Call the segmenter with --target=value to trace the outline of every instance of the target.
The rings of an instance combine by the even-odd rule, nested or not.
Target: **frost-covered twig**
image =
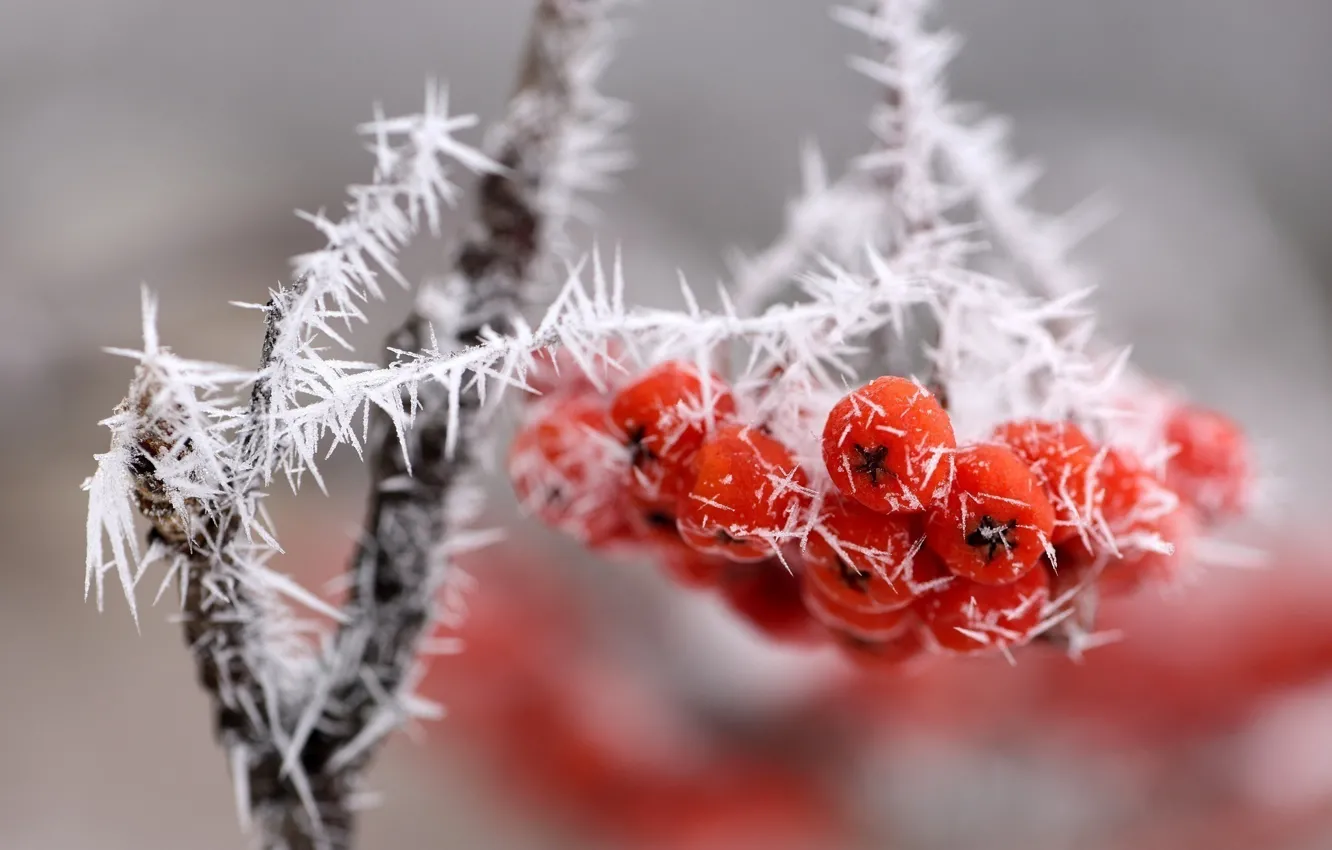
[[[377,396],[375,494],[369,538],[356,563],[347,611],[331,609],[265,565],[280,550],[263,509],[263,489],[278,475],[297,486],[306,472],[318,481],[321,427],[302,422],[295,412],[372,364],[330,358],[328,343],[348,348],[341,327],[363,320],[362,301],[381,295],[380,275],[407,284],[395,266],[395,254],[423,225],[437,233],[443,205],[457,200],[445,163],[450,159],[483,175],[476,217],[444,290],[427,294],[391,343],[398,351],[467,347],[483,334],[502,331],[562,240],[566,220],[579,214],[577,192],[602,186],[625,158],[611,139],[624,111],[592,88],[609,55],[607,16],[616,0],[540,0],[517,93],[492,142],[494,160],[453,139],[476,120],[448,116],[446,98],[432,87],[422,115],[377,120],[363,127],[378,161],[373,184],[352,187],[345,216],[307,216],[328,239],[327,248],[296,258],[296,283],[274,292],[264,310],[267,324],[259,368],[252,373],[179,358],[157,341],[155,301],[145,293],[143,350],[124,353],[139,360],[128,398],[109,421],[113,443],[89,481],[87,586],[102,600],[105,575],[115,573],[137,619],[136,586],[150,564],[164,561],[180,587],[187,639],[196,656],[201,682],[214,698],[219,738],[229,753],[239,808],[266,848],[343,847],[349,842],[351,788],[373,745],[414,701],[404,693],[418,638],[428,619],[435,565],[445,547],[461,545],[467,491],[456,486],[474,448],[471,434],[481,395],[458,385]],[[319,609],[345,625],[326,661],[316,659],[279,596]],[[135,505],[152,523],[151,546],[139,546],[132,518]],[[409,444],[404,438],[403,416],[419,418]],[[245,403],[237,388],[252,384]]]
[[[855,275],[830,264],[801,283],[806,300],[793,305],[776,305],[757,316],[743,316],[726,300],[719,312],[704,311],[686,288],[686,311],[626,306],[619,271],[609,275],[597,263],[589,283],[581,267],[574,269],[564,290],[535,329],[520,321],[508,335],[485,331],[475,345],[459,350],[433,348],[405,356],[387,368],[343,374],[319,390],[321,398],[294,412],[287,427],[306,429],[339,443],[358,443],[364,408],[393,409],[388,400],[427,386],[447,387],[454,416],[460,415],[464,386],[480,393],[522,385],[537,353],[559,345],[578,363],[596,363],[612,339],[643,363],[674,357],[699,360],[725,342],[743,343],[750,354],[738,381],[764,376],[775,365],[785,370],[773,384],[791,392],[770,392],[776,411],[801,408],[800,399],[830,404],[854,375],[853,362],[873,333],[905,327],[911,309],[932,310],[939,324],[955,328],[956,345],[933,354],[965,376],[969,401],[958,405],[954,418],[960,434],[973,436],[1005,416],[1063,417],[1071,411],[1092,411],[1114,374],[1114,365],[1088,359],[1075,340],[1060,340],[1046,327],[1052,318],[1078,322],[1084,314],[1075,297],[1052,302],[1030,296],[1000,280],[957,267],[925,274],[913,264],[917,255],[910,251],[890,261],[871,252],[869,274]],[[411,411],[397,408],[398,427],[413,428]],[[809,438],[797,428],[782,436],[798,445]]]
[[[927,26],[937,0],[869,0],[865,8],[838,8],[834,17],[871,40],[881,52],[878,59],[855,58],[852,66],[883,87],[883,98],[870,118],[876,137],[875,149],[855,162],[839,180],[829,182],[822,162],[810,148],[804,157],[805,193],[789,207],[785,231],[765,251],[740,263],[735,278],[736,300],[744,313],[758,309],[822,254],[847,263],[847,246],[857,252],[866,242],[885,248],[906,229],[938,225],[945,211],[968,203],[983,221],[996,246],[1017,267],[1026,285],[1050,298],[1057,298],[1088,289],[1087,275],[1068,258],[1073,247],[1104,218],[1104,211],[1093,203],[1065,217],[1046,217],[1029,207],[1023,197],[1040,173],[1034,165],[1015,161],[1008,149],[1009,122],[951,102],[944,75],[960,41],[950,30]]]
[[[844,10],[838,16],[844,23],[886,47],[893,60],[880,63],[856,60],[857,69],[888,88],[900,90],[913,114],[922,149],[907,157],[906,162],[923,162],[925,150],[953,185],[952,203],[970,203],[998,248],[1017,268],[1027,286],[1049,298],[1057,298],[1088,289],[1088,276],[1069,257],[1070,251],[1105,219],[1105,209],[1093,201],[1062,217],[1046,216],[1031,208],[1024,197],[1041,173],[1035,163],[1018,161],[1009,150],[1010,122],[1005,118],[984,114],[978,107],[955,104],[948,93],[945,72],[960,40],[950,30],[927,26],[938,0],[874,0],[874,12],[865,14]],[[873,169],[891,164],[893,159],[873,154],[862,165]]]
[[[103,597],[102,578],[107,568],[115,568],[134,608],[133,588],[148,563],[161,559],[171,564],[167,579],[179,582],[186,639],[194,654],[201,684],[214,697],[216,731],[225,748],[237,753],[263,747],[281,724],[280,708],[300,676],[299,661],[278,649],[287,621],[275,597],[280,582],[264,568],[256,547],[241,534],[241,513],[230,506],[235,497],[232,447],[219,437],[233,417],[217,413],[228,400],[219,391],[244,376],[225,367],[183,360],[160,346],[156,334],[156,302],[144,292],[144,346],[129,396],[107,423],[114,431],[111,451],[99,457],[99,470],[87,485],[90,496],[88,581],[96,581],[99,604]],[[141,552],[135,539],[127,492],[152,525],[149,549]],[[259,416],[266,405],[262,382],[256,382],[250,405],[251,414]],[[272,312],[261,365],[270,364],[276,314]],[[102,559],[104,533],[112,548],[111,561]]]
[[[307,709],[305,758],[339,772],[353,772],[404,714],[400,705],[422,634],[433,618],[435,592],[447,566],[448,548],[457,546],[477,500],[468,482],[482,439],[477,429],[484,393],[459,379],[412,387],[376,408],[371,444],[372,496],[363,540],[353,561],[347,617],[336,644],[330,686]],[[593,89],[613,38],[608,17],[615,0],[543,0],[538,7],[525,67],[505,120],[495,128],[491,148],[502,170],[483,177],[469,234],[456,258],[452,275],[436,290],[424,292],[416,310],[388,340],[391,352],[461,351],[477,345],[485,336],[509,332],[523,302],[539,282],[580,190],[600,188],[622,160],[612,142],[620,112]]]
[[[334,324],[361,318],[359,302],[379,292],[376,269],[398,279],[392,256],[416,231],[422,220],[436,227],[440,205],[454,198],[443,162],[450,158],[476,170],[488,168],[487,159],[453,139],[454,131],[474,124],[474,119],[449,117],[443,99],[430,92],[424,114],[409,119],[379,120],[363,129],[375,137],[379,167],[373,185],[353,187],[346,215],[336,222],[321,215],[310,217],[329,238],[329,247],[297,259],[297,283],[274,294],[265,308],[267,326],[258,370],[251,374],[180,359],[157,342],[154,301],[146,295],[144,350],[130,353],[140,362],[127,400],[108,423],[113,443],[90,482],[88,581],[96,581],[100,601],[104,573],[114,569],[133,608],[135,585],[149,564],[163,559],[180,587],[186,638],[195,656],[201,683],[213,697],[218,738],[229,754],[242,815],[256,819],[264,845],[269,847],[336,846],[345,828],[339,789],[301,769],[285,770],[280,758],[316,670],[279,595],[318,607],[317,599],[265,567],[278,548],[262,509],[262,489],[276,473],[312,470],[315,448],[298,433],[280,428],[284,413],[300,405],[313,381],[359,365],[324,358],[321,337],[341,341]],[[149,548],[138,547],[129,508],[133,500],[154,525]],[[228,391],[246,379],[252,383],[248,404],[236,405]]]
[[[852,260],[869,244],[891,253],[901,247],[908,234],[945,225],[944,216],[956,193],[940,185],[935,135],[924,124],[941,106],[946,93],[940,82],[943,70],[957,49],[952,34],[926,31],[922,22],[931,0],[875,0],[868,11],[854,8],[835,8],[835,19],[870,38],[882,55],[875,60],[854,58],[853,66],[882,86],[882,97],[869,118],[875,141],[872,151],[854,161],[840,180],[829,183],[824,162],[811,144],[802,156],[803,195],[788,206],[785,230],[762,252],[739,263],[735,281],[736,300],[742,312],[753,313],[822,255],[843,264]]]

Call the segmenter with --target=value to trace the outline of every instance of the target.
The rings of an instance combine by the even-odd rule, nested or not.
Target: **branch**
[[[930,0],[874,0],[869,11],[850,8],[834,8],[834,19],[868,37],[883,54],[879,60],[853,58],[852,66],[884,87],[881,101],[871,113],[869,124],[876,138],[870,151],[853,162],[839,181],[829,184],[822,160],[811,145],[802,156],[803,195],[788,207],[786,227],[773,243],[761,253],[739,264],[735,285],[740,312],[753,314],[822,255],[845,265],[869,245],[893,253],[902,247],[909,234],[943,226],[949,193],[938,182],[934,139],[920,124],[921,117],[941,108],[946,98],[940,74],[956,50],[955,40],[947,33],[928,33],[920,27]]]
[[[435,592],[446,571],[448,549],[472,517],[477,500],[468,482],[483,441],[477,431],[484,396],[476,389],[454,384],[416,388],[375,409],[371,441],[372,492],[363,540],[351,564],[350,596],[331,660],[287,747],[286,768],[299,759],[302,772],[328,785],[329,798],[320,800],[320,816],[344,829],[350,824],[345,802],[378,743],[411,713],[404,708],[421,638],[433,620]],[[426,293],[414,311],[388,341],[390,351],[461,350],[477,344],[486,332],[505,333],[539,278],[550,245],[561,235],[577,190],[602,185],[605,169],[621,162],[608,143],[618,116],[592,88],[609,43],[608,0],[543,0],[538,6],[520,82],[504,120],[496,129],[490,146],[501,169],[481,178],[474,220],[442,291]],[[410,430],[389,409],[412,416]],[[606,153],[601,159],[587,156],[594,149]]]
[[[279,550],[262,509],[262,490],[280,469],[296,479],[305,469],[317,476],[314,445],[300,431],[281,428],[285,413],[299,407],[314,382],[366,366],[324,358],[322,339],[342,343],[334,324],[361,320],[360,302],[379,294],[378,271],[405,283],[394,267],[394,254],[425,224],[438,227],[440,207],[455,196],[443,161],[452,159],[475,171],[494,170],[489,160],[452,138],[455,131],[475,124],[474,119],[449,117],[445,100],[431,90],[423,114],[406,119],[380,119],[361,129],[375,136],[378,164],[374,184],[352,187],[346,215],[335,222],[321,214],[307,217],[329,238],[328,247],[297,259],[298,283],[275,292],[265,308],[267,326],[258,371],[249,374],[179,358],[159,344],[155,326],[156,303],[145,294],[143,351],[123,353],[140,361],[126,401],[106,423],[112,430],[112,450],[98,457],[98,470],[86,485],[89,495],[87,586],[96,581],[100,603],[104,575],[114,569],[133,611],[135,586],[149,563],[165,559],[171,566],[166,580],[179,580],[186,641],[194,654],[201,684],[213,699],[217,736],[228,752],[242,821],[255,817],[266,848],[342,847],[348,824],[343,789],[331,777],[282,762],[302,708],[308,703],[317,670],[280,595],[319,608],[319,600],[267,568],[266,561]],[[152,523],[149,549],[141,551],[135,540],[131,503]],[[248,403],[236,406],[224,389],[248,380],[253,384]]]
[[[1028,288],[1053,299],[1087,290],[1088,278],[1067,256],[1074,246],[1105,219],[1104,210],[1096,203],[1059,218],[1043,216],[1030,208],[1023,197],[1040,172],[1032,164],[1017,162],[1007,149],[1008,122],[951,103],[945,73],[959,42],[950,30],[925,26],[937,0],[869,0],[868,10],[841,8],[834,15],[843,24],[869,38],[881,52],[879,60],[853,58],[853,67],[883,87],[883,98],[870,120],[877,139],[874,149],[854,163],[838,181],[828,183],[818,160],[807,155],[804,197],[791,206],[785,230],[769,248],[739,266],[735,286],[737,303],[746,314],[757,311],[822,253],[845,264],[848,244],[855,251],[868,244],[884,247],[908,232],[944,225],[946,211],[970,202],[1005,255],[1016,265]]]

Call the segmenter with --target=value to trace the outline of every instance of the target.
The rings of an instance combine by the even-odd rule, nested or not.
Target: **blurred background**
[[[1052,210],[1101,191],[1120,213],[1082,252],[1099,271],[1107,332],[1134,345],[1142,365],[1240,419],[1255,434],[1272,481],[1268,526],[1247,532],[1279,543],[1276,571],[1220,575],[1182,601],[1140,600],[1123,613],[1139,635],[1072,671],[1056,662],[852,685],[814,657],[765,649],[707,599],[668,589],[655,575],[590,563],[523,525],[514,544],[472,564],[482,588],[541,587],[474,628],[531,629],[536,642],[567,648],[569,706],[612,692],[596,710],[643,725],[594,724],[586,716],[522,718],[531,728],[594,729],[674,751],[658,768],[676,778],[702,770],[717,786],[699,798],[607,778],[605,741],[589,746],[603,763],[580,785],[567,762],[592,756],[532,752],[484,730],[490,704],[463,688],[468,660],[441,661],[435,693],[458,706],[457,717],[394,742],[370,777],[385,799],[364,817],[366,848],[644,846],[687,821],[676,847],[791,846],[795,847],[1332,847],[1332,556],[1318,537],[1332,490],[1332,204],[1332,6],[1323,0],[985,0],[943,0],[941,18],[968,38],[953,78],[957,94],[1017,118],[1019,149],[1048,165],[1038,196]],[[529,0],[232,0],[0,0],[0,473],[9,485],[0,507],[0,764],[0,845],[10,849],[231,847],[240,843],[222,758],[209,741],[208,712],[166,604],[146,614],[140,635],[117,599],[103,615],[81,600],[83,480],[107,440],[95,423],[120,400],[130,369],[100,348],[137,342],[139,283],[161,292],[164,340],[190,356],[251,364],[260,338],[253,314],[225,307],[227,300],[259,301],[286,274],[286,257],[318,244],[291,210],[333,207],[370,166],[353,130],[379,100],[390,113],[417,109],[428,75],[449,81],[455,109],[493,118],[508,91],[530,12]],[[672,303],[677,267],[702,288],[724,275],[728,247],[758,248],[777,231],[784,200],[796,190],[798,144],[815,136],[833,164],[864,149],[871,87],[848,72],[844,56],[865,46],[830,22],[822,0],[643,0],[606,87],[636,106],[631,138],[639,163],[607,203],[600,244],[621,244],[638,300]],[[335,573],[359,514],[363,470],[348,456],[330,464],[332,494],[282,502],[292,571],[316,577]],[[402,293],[378,311],[367,344],[406,309]],[[607,796],[614,787],[669,801],[656,810]],[[438,268],[443,245],[422,246],[406,269]],[[511,515],[511,498],[498,487],[496,517]],[[981,700],[992,712],[948,712]]]

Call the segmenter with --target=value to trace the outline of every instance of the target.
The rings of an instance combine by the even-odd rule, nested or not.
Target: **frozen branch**
[[[451,159],[475,171],[493,171],[491,161],[452,138],[455,131],[475,124],[474,119],[449,117],[445,99],[431,90],[423,114],[404,119],[379,119],[361,129],[373,137],[378,169],[373,184],[353,187],[345,216],[335,221],[321,214],[307,216],[328,238],[328,247],[296,259],[297,283],[274,293],[265,310],[267,326],[258,370],[250,375],[178,358],[157,342],[154,301],[146,296],[144,350],[126,353],[140,361],[127,400],[106,424],[113,430],[112,447],[89,482],[88,584],[96,583],[100,602],[103,576],[114,569],[133,610],[136,583],[149,564],[160,559],[170,564],[167,579],[179,582],[186,639],[195,656],[201,683],[214,699],[217,735],[229,754],[243,820],[253,819],[265,848],[344,847],[350,818],[341,777],[312,772],[282,761],[318,671],[279,596],[317,607],[320,601],[265,566],[278,547],[262,509],[262,490],[278,472],[296,479],[306,469],[316,475],[315,446],[299,432],[280,428],[285,413],[300,406],[314,383],[365,365],[325,358],[323,339],[343,344],[337,326],[362,319],[361,301],[380,294],[379,273],[405,283],[394,266],[394,255],[424,224],[437,229],[441,206],[456,197],[444,162]],[[130,505],[135,503],[153,525],[148,549],[137,546]],[[252,384],[248,405],[235,406],[226,389],[248,379]]]
[[[372,494],[364,536],[353,561],[346,621],[338,636],[328,685],[306,709],[305,739],[294,742],[309,773],[354,776],[380,741],[406,714],[401,707],[423,634],[433,620],[435,592],[448,566],[448,553],[475,512],[476,497],[468,481],[484,441],[477,429],[485,394],[456,376],[441,383],[385,388],[375,412],[371,436]],[[607,16],[615,4],[606,0],[544,0],[538,6],[525,66],[505,119],[495,130],[490,148],[501,169],[481,179],[474,218],[448,278],[439,290],[424,293],[415,311],[388,340],[391,352],[469,351],[489,335],[508,333],[523,301],[537,285],[575,205],[577,191],[604,186],[608,172],[623,161],[611,142],[620,112],[593,90],[612,37]]]
[[[876,0],[869,11],[850,8],[834,9],[836,20],[868,37],[882,54],[877,60],[854,58],[853,66],[882,86],[882,98],[869,117],[876,141],[871,151],[853,162],[841,179],[829,184],[824,163],[812,146],[806,148],[802,163],[804,192],[788,209],[786,228],[765,251],[740,263],[736,278],[737,302],[742,312],[753,313],[822,255],[847,264],[869,244],[892,253],[900,247],[909,234],[942,226],[953,193],[940,186],[935,139],[923,122],[940,109],[946,96],[941,80],[942,72],[955,52],[955,41],[950,34],[926,32],[921,23],[930,0]]]
[[[463,416],[464,389],[478,395],[524,385],[535,354],[554,345],[566,349],[577,363],[593,363],[604,357],[610,342],[646,363],[669,358],[704,359],[722,343],[742,343],[750,357],[737,381],[760,380],[775,366],[783,372],[773,385],[791,390],[771,392],[779,409],[795,410],[798,398],[831,405],[854,373],[853,362],[873,333],[902,332],[916,307],[932,312],[938,325],[949,327],[956,346],[934,354],[965,374],[976,405],[960,407],[956,415],[961,431],[977,431],[1006,416],[1064,416],[1068,410],[1092,410],[1114,367],[1088,359],[1077,340],[1057,339],[1046,326],[1053,319],[1081,322],[1084,314],[1075,297],[1054,302],[1032,297],[1000,280],[959,268],[927,273],[910,250],[891,261],[871,252],[868,275],[852,274],[831,265],[800,283],[806,300],[793,305],[777,305],[757,316],[743,316],[724,299],[720,312],[703,311],[686,288],[687,310],[677,311],[625,306],[619,272],[609,275],[597,264],[588,283],[579,268],[536,328],[518,322],[507,336],[486,330],[474,345],[464,349],[436,348],[405,356],[386,368],[344,375],[319,390],[320,399],[295,412],[287,427],[309,429],[335,442],[357,443],[364,407],[394,410],[387,401],[431,386],[448,388],[447,401],[453,416]],[[404,432],[415,427],[411,411],[398,406],[396,426]],[[793,424],[790,433],[778,433],[795,447],[812,434]]]
[[[789,207],[785,230],[768,249],[740,263],[735,278],[736,301],[743,312],[754,313],[823,254],[844,263],[866,243],[888,250],[905,232],[944,225],[948,212],[968,203],[981,218],[996,245],[1018,269],[1026,285],[1052,299],[1087,290],[1087,276],[1067,257],[1072,248],[1104,219],[1104,211],[1095,203],[1063,218],[1043,216],[1029,207],[1023,197],[1040,173],[1032,164],[1016,162],[1007,149],[1008,122],[951,103],[945,73],[960,41],[950,30],[926,26],[936,0],[870,0],[865,8],[835,9],[836,20],[867,37],[879,50],[879,59],[853,58],[853,67],[883,87],[883,97],[870,118],[877,139],[873,151],[854,162],[841,178],[829,183],[822,163],[811,150],[805,156],[803,196]]]

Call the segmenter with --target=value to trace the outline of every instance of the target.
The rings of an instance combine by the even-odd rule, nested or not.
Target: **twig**
[[[1041,216],[1022,199],[1039,173],[1031,164],[1016,162],[1007,149],[1008,122],[959,108],[949,100],[944,73],[958,43],[952,31],[924,26],[937,0],[868,0],[869,10],[838,8],[836,18],[871,39],[883,52],[883,60],[854,59],[852,66],[884,87],[884,99],[871,120],[877,136],[875,148],[830,184],[823,175],[822,164],[806,155],[806,192],[788,211],[786,228],[769,248],[740,265],[735,278],[736,302],[744,313],[756,312],[829,246],[879,244],[907,232],[941,226],[947,208],[970,202],[997,243],[1034,292],[1055,300],[1088,289],[1086,274],[1068,259],[1069,250],[1106,218],[1104,207],[1094,202],[1061,218]],[[848,260],[841,250],[828,251],[842,264]]]
[[[393,394],[375,420],[376,475],[369,540],[356,559],[351,601],[340,613],[265,566],[279,550],[262,506],[263,490],[277,474],[318,476],[319,430],[292,426],[292,415],[326,384],[370,367],[325,356],[326,341],[344,344],[335,325],[363,319],[361,302],[380,293],[379,273],[404,284],[393,256],[424,224],[437,233],[441,206],[455,197],[443,160],[451,159],[483,174],[477,215],[443,298],[426,298],[390,342],[397,350],[439,349],[432,322],[443,327],[448,346],[466,347],[491,328],[505,329],[574,205],[576,190],[598,186],[623,158],[605,142],[623,114],[590,88],[605,60],[607,0],[540,0],[519,87],[493,145],[498,164],[452,138],[475,119],[449,117],[445,99],[431,88],[423,115],[366,124],[378,162],[374,184],[353,187],[344,217],[307,216],[328,238],[328,247],[296,259],[297,283],[274,293],[265,310],[267,326],[259,367],[253,373],[182,359],[158,343],[155,300],[144,292],[144,350],[122,353],[140,362],[127,399],[110,419],[113,443],[89,481],[87,588],[102,602],[104,574],[115,571],[136,618],[135,588],[148,565],[164,559],[180,588],[185,636],[193,652],[202,685],[213,699],[217,736],[227,752],[240,814],[265,850],[341,850],[351,845],[353,791],[375,745],[409,713],[421,714],[419,701],[407,694],[417,641],[427,621],[445,535],[455,535],[467,492],[457,485],[476,448],[471,433],[483,388],[456,386]],[[312,657],[281,595],[328,612],[344,625],[327,660]],[[133,516],[135,505],[152,525],[147,551],[137,544]],[[453,296],[457,322],[429,307]],[[247,405],[227,393],[252,382]],[[404,418],[420,415],[410,440],[405,440]]]
[[[442,549],[469,519],[471,494],[467,484],[481,440],[475,431],[484,398],[480,387],[429,385],[401,396],[402,409],[414,417],[411,429],[403,432],[392,415],[377,407],[372,426],[372,489],[364,536],[351,565],[350,596],[325,687],[311,702],[288,750],[299,755],[303,771],[334,793],[320,804],[320,817],[345,829],[351,820],[345,804],[358,775],[379,742],[407,714],[400,705],[418,654],[418,644],[433,619],[435,592],[448,564]],[[568,210],[568,185],[555,185],[565,145],[581,115],[602,116],[601,103],[590,88],[606,38],[607,0],[542,0],[537,11],[519,84],[504,122],[496,128],[492,154],[503,170],[481,178],[472,231],[455,258],[453,274],[440,293],[429,293],[388,341],[390,352],[417,352],[441,345],[456,350],[478,344],[485,330],[507,334],[526,294],[533,288],[552,235],[560,233]],[[430,304],[443,302],[455,315],[431,315]]]

